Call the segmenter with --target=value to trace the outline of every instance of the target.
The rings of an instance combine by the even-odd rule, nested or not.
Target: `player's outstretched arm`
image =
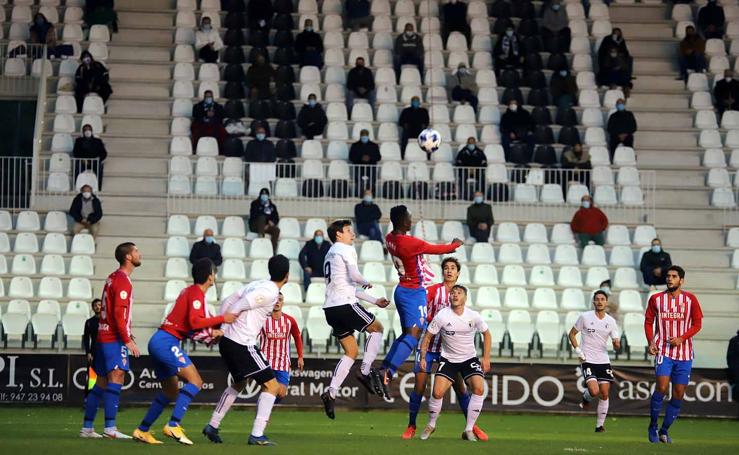
[[[487,373],[490,369],[490,363],[491,347],[492,339],[489,328],[483,334],[483,348],[482,365],[483,373]]]
[[[455,238],[451,243],[447,244],[434,244],[428,243],[419,239],[419,242],[421,242],[421,254],[444,254],[451,253],[455,251],[465,243],[462,240]]]

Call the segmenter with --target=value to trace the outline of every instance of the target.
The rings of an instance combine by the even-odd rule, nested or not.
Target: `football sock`
[[[264,430],[268,422],[276,397],[273,395],[263,391],[259,396],[257,403],[257,411],[252,430],[251,435],[256,437],[260,437],[264,435]]]
[[[409,401],[409,425],[416,426],[417,415],[418,415],[421,405],[423,396],[415,392],[415,390],[410,394]]]
[[[85,411],[83,424],[83,428],[87,428],[92,429],[99,405],[100,401],[102,401],[104,397],[104,390],[97,385],[95,385],[88,394],[85,405]]]
[[[224,391],[212,415],[210,422],[210,426],[214,428],[219,428],[221,422],[238,396],[239,391],[229,386]]]
[[[664,395],[656,390],[651,396],[650,407],[650,426],[656,427],[658,422],[659,414],[660,416]]]
[[[153,424],[158,418],[166,407],[170,402],[170,401],[165,394],[160,392],[155,398],[151,404],[146,414],[141,423],[138,427],[141,431],[148,432],[150,428]]]
[[[381,346],[383,334],[382,332],[373,332],[367,334],[363,359],[361,366],[361,373],[364,375],[368,375],[372,366],[372,364],[376,358]]]
[[[443,398],[441,399],[437,399],[432,396],[429,399],[429,405],[428,403],[429,411],[429,418],[428,425],[432,427],[436,427],[436,422],[440,414],[443,402]]]
[[[391,356],[386,356],[387,368],[390,372],[394,374],[399,366],[414,352],[418,343],[417,339],[411,335],[403,334],[396,341],[397,347]]]
[[[683,401],[678,399],[672,398],[668,403],[666,408],[665,417],[662,424],[661,430],[667,433],[667,431],[677,418],[679,414],[682,402]]]
[[[465,393],[461,395],[457,395],[458,402],[461,409],[466,418],[467,415],[469,406],[471,398],[472,395],[468,392],[465,392]]]
[[[122,384],[108,383],[105,390],[104,399],[105,421],[105,429],[116,428],[116,417],[119,404],[121,390],[122,388]]]
[[[174,410],[169,422],[169,426],[175,426],[179,425],[190,403],[200,390],[200,388],[191,383],[187,383],[180,389],[174,408]]]
[[[472,431],[475,424],[482,410],[483,405],[484,401],[484,396],[480,395],[472,394],[469,400],[469,406],[467,416],[467,421],[465,431]]]
[[[337,391],[341,386],[350,371],[354,361],[350,356],[343,355],[337,364],[332,378],[330,384],[329,389],[329,393],[332,398],[336,398]]]
[[[600,427],[603,426],[607,416],[609,405],[609,400],[603,400],[601,399],[598,404],[597,408],[597,412],[596,427]]]
[[[591,402],[594,398],[594,396],[590,394],[589,389],[586,389],[583,394],[583,399],[588,402]]]
[[[399,338],[396,338],[390,348],[386,353],[382,363],[382,367],[383,369],[387,369],[391,368],[390,361],[394,355],[398,347],[399,343]]]

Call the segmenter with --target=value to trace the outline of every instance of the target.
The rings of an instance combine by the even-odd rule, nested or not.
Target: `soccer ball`
[[[418,137],[418,143],[420,148],[427,153],[431,153],[437,151],[441,143],[441,136],[439,132],[431,128],[423,130]]]

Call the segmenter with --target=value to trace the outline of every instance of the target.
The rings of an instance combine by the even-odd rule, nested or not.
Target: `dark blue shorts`
[[[276,379],[278,383],[283,385],[287,387],[288,385],[289,387],[290,377],[290,372],[288,371],[278,370],[274,370],[274,374]]]
[[[111,371],[118,369],[122,371],[129,371],[130,366],[128,350],[124,343],[120,341],[114,342],[103,342],[97,343],[96,351],[93,356],[93,369],[97,375],[105,376]]]
[[[425,328],[425,321],[427,304],[426,299],[426,289],[421,287],[416,289],[402,287],[398,286],[395,290],[394,295],[394,301],[400,320],[402,329],[417,327],[421,329]]]
[[[440,352],[426,352],[426,370],[421,370],[420,353],[421,352],[417,350],[416,352],[413,372],[416,373],[422,372],[428,374],[430,374],[434,363],[439,361],[440,357]]]
[[[655,370],[656,376],[669,376],[672,384],[676,384],[687,385],[690,380],[690,375],[692,368],[692,360],[686,360],[682,361],[662,356],[658,356],[656,359]]]
[[[154,364],[154,368],[156,376],[160,381],[173,376],[176,376],[179,369],[192,365],[192,362],[185,352],[181,349],[180,340],[176,337],[160,329],[153,335],[148,344],[148,350]]]

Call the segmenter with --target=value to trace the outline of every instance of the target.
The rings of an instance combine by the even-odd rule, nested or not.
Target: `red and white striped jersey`
[[[677,360],[692,360],[694,356],[692,338],[701,328],[703,314],[700,305],[695,295],[682,290],[675,298],[665,291],[651,296],[648,303],[645,316],[645,333],[649,342],[653,341],[658,349],[657,356],[662,356]],[[679,337],[683,340],[679,346],[670,346],[669,339]]]
[[[283,312],[277,320],[273,316],[268,317],[260,333],[260,349],[269,362],[273,370],[280,371],[290,371],[290,337],[294,338],[298,357],[303,357],[303,351],[302,341],[299,328],[295,319]]]
[[[437,283],[427,288],[427,321],[431,322],[438,312],[442,309],[450,305],[450,295],[443,283]],[[428,352],[436,353],[441,352],[441,336],[434,335],[429,345]]]

